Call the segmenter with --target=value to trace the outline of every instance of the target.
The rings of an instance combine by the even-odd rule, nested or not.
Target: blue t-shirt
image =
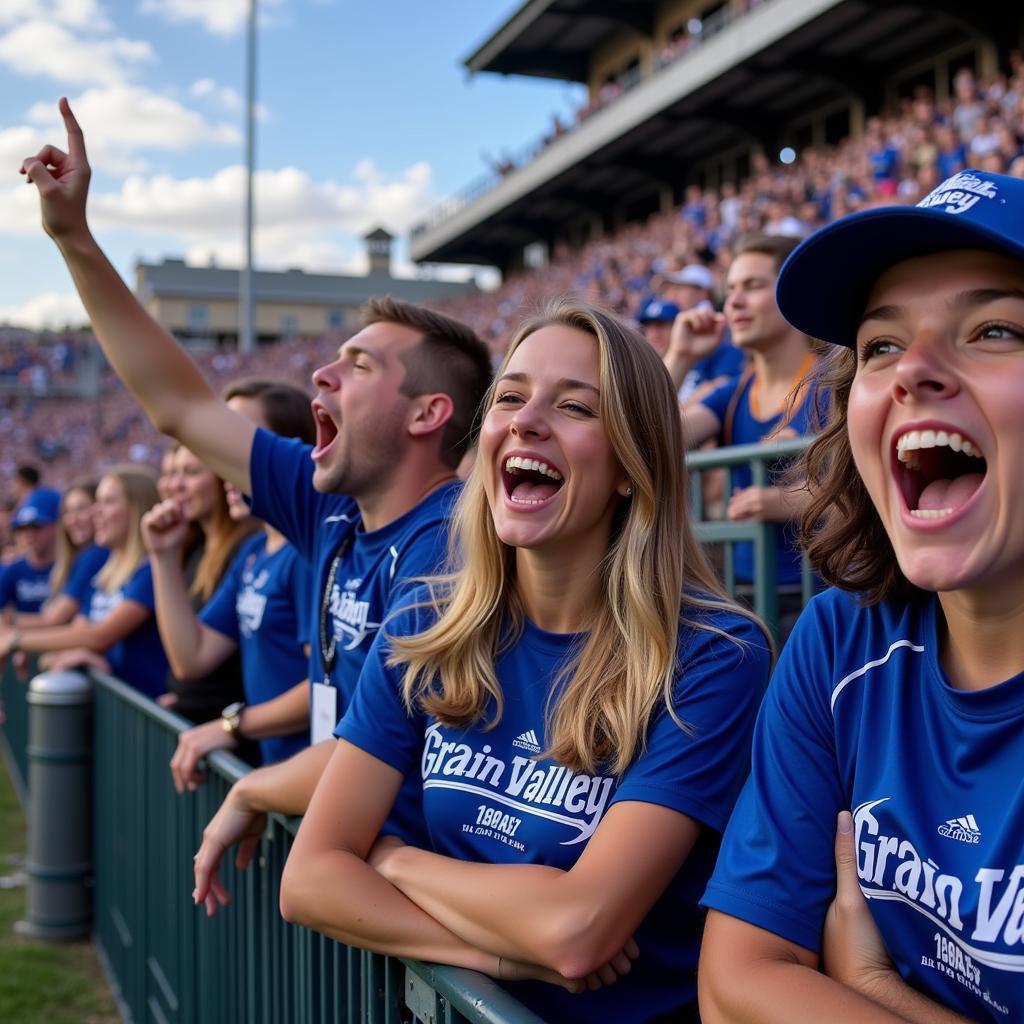
[[[69,574],[66,584],[62,593],[77,602],[79,608],[84,608],[92,586],[92,580],[106,562],[110,552],[105,548],[95,545],[91,545],[79,552],[75,559]]]
[[[50,576],[52,564],[41,567],[33,567],[24,556],[6,565],[0,573],[0,610],[13,605],[16,612],[29,613],[38,613],[42,607],[50,597]]]
[[[743,389],[735,408],[730,440],[731,445],[758,444],[768,439],[783,425],[784,412],[763,420],[755,419],[750,408],[750,389],[753,383],[751,378],[743,384]],[[795,524],[781,523],[775,526],[777,585],[797,585],[801,580],[801,553],[798,546]],[[802,400],[784,426],[800,437],[812,433],[816,417],[815,390],[805,386]],[[701,404],[710,409],[724,427],[727,411],[738,383],[729,381],[701,400]],[[734,565],[736,580],[745,583],[752,583],[754,578],[754,551],[752,542],[741,542],[734,545]],[[753,479],[749,466],[737,466],[732,471],[732,484],[734,489],[742,489],[752,485]],[[778,468],[779,476],[787,467],[786,463]]]
[[[147,561],[139,566],[127,582],[119,590],[109,593],[99,589],[93,581],[83,606],[89,619],[95,622],[105,620],[123,601],[133,601],[149,611],[151,616],[129,635],[109,648],[105,653],[113,675],[153,698],[166,691],[165,680],[168,669],[168,662],[158,633],[151,567]]]
[[[254,438],[251,463],[253,513],[281,531],[313,567],[314,584],[311,606],[309,678],[313,684],[326,681],[338,690],[337,713],[339,720],[348,706],[373,639],[408,580],[437,573],[447,556],[448,522],[461,485],[454,483],[437,488],[409,512],[376,531],[362,531],[359,508],[351,497],[317,492],[312,484],[313,468],[309,445],[258,429]],[[417,783],[405,785],[390,820],[391,831],[413,845],[423,845],[422,811]],[[323,600],[337,551],[343,551],[328,597],[329,628],[337,640],[336,664],[327,674],[321,649],[320,622]]]
[[[696,363],[685,376],[678,395],[680,401],[684,401],[701,386],[720,377],[738,378],[744,368],[745,354],[741,349],[727,341],[723,341],[713,352]]]
[[[592,776],[536,756],[546,747],[545,706],[562,666],[578,647],[580,636],[548,634],[527,621],[522,636],[496,659],[496,671],[505,699],[503,718],[494,730],[448,728],[422,714],[407,715],[400,697],[402,669],[387,668],[388,635],[413,635],[430,625],[432,613],[423,606],[398,613],[372,648],[351,706],[335,733],[410,777],[421,776],[423,808],[432,848],[440,854],[470,861],[511,864],[541,864],[568,870],[576,861],[610,805],[623,800],[640,801],[670,807],[704,825],[687,860],[636,932],[640,955],[630,973],[609,988],[575,995],[542,983],[509,983],[508,990],[547,1021],[650,1021],[696,1003],[695,975],[703,915],[697,903],[714,864],[720,836],[748,770],[752,728],[769,672],[769,655],[758,626],[730,612],[699,612],[700,618],[742,641],[741,645],[707,630],[681,627],[675,710],[692,731],[684,732],[664,707],[653,716],[644,750],[620,779],[602,770]],[[494,714],[490,702],[484,717]]]
[[[834,834],[837,812],[852,810],[860,885],[894,964],[906,981],[933,999],[977,1021],[1024,1021],[1024,673],[980,692],[952,688],[939,662],[938,600],[930,594],[910,603],[861,608],[852,596],[833,589],[815,598],[801,616],[779,660],[755,732],[752,775],[736,807],[704,904],[818,952],[824,918],[835,889]]]
[[[259,704],[278,696],[306,678],[308,660],[303,647],[309,640],[312,575],[309,565],[289,543],[270,555],[266,553],[266,533],[260,532],[245,541],[214,594],[199,615],[200,621],[232,640],[240,649],[243,683],[248,704]],[[269,764],[288,758],[309,744],[308,728],[297,734],[259,739],[263,764]]]

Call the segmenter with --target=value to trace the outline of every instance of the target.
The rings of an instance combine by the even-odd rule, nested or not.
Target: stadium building
[[[393,277],[391,266],[393,236],[380,227],[363,236],[367,246],[369,272],[365,275],[311,274],[295,268],[284,272],[254,271],[255,329],[260,342],[300,336],[313,337],[340,331],[359,321],[359,309],[370,296],[388,293],[402,300],[419,303],[462,295],[476,290],[475,284]],[[180,340],[195,345],[235,342],[239,329],[239,269],[187,265],[183,259],[164,259],[160,264],[136,264],[136,294],[149,313]]]
[[[677,205],[687,184],[714,187],[746,178],[758,153],[774,160],[783,148],[829,145],[861,132],[867,117],[925,85],[941,100],[949,95],[954,74],[964,66],[987,78],[1004,66],[1024,35],[1024,10],[1016,0],[899,2],[875,0],[527,0],[463,62],[470,72],[537,76],[585,84],[590,99],[573,125],[557,126],[539,143],[436,208],[412,233],[411,256],[418,261],[487,264],[509,271],[540,260],[560,242],[574,248],[625,224]]]

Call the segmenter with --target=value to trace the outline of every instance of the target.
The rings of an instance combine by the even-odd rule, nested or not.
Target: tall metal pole
[[[240,276],[239,309],[239,348],[242,353],[251,353],[254,348],[253,241],[254,202],[253,189],[255,154],[256,31],[256,0],[249,0],[248,11],[246,65],[246,188],[245,211],[245,263]]]

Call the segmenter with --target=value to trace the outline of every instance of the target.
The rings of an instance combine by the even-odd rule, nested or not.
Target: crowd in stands
[[[156,474],[134,465],[102,469],[93,494],[92,535],[72,533],[87,483],[52,492],[24,469],[11,525],[21,553],[5,574],[53,573],[60,545],[74,554],[61,592],[30,609],[8,588],[0,658],[42,654],[51,668],[104,667],[189,720],[170,768],[180,794],[203,785],[201,756],[227,746],[266,762],[237,781],[205,830],[193,863],[195,904],[220,914],[230,902],[219,868],[234,846],[242,869],[254,858],[269,812],[305,816],[281,877],[282,916],[357,947],[484,971],[546,1021],[899,1021],[1017,1020],[1024,1011],[1019,964],[1024,805],[1011,785],[1024,753],[1020,580],[1024,549],[1020,390],[1024,383],[1024,181],[995,169],[963,174],[959,165],[915,207],[879,203],[920,198],[921,168],[910,179],[891,118],[882,118],[841,156],[813,154],[793,173],[762,164],[739,189],[688,190],[682,208],[564,259],[542,277],[547,289],[571,293],[522,320],[539,293],[536,275],[510,280],[496,300],[519,304],[485,323],[489,344],[460,319],[381,296],[367,303],[363,327],[313,372],[312,417],[302,392],[274,380],[239,382],[221,396],[208,377],[246,369],[231,355],[211,355],[206,373],[143,310],[106,260],[85,219],[89,174],[81,130],[63,99],[68,150],[26,159],[22,170],[39,192],[43,221],[73,273],[106,356],[147,419],[174,439]],[[739,478],[718,499],[729,519],[777,522],[777,580],[793,586],[798,547],[781,525],[799,520],[801,543],[828,589],[800,613],[773,669],[775,640],[738,592],[729,595],[696,537],[683,458],[685,446],[763,441],[818,432],[798,466],[761,487]],[[1021,78],[1019,65],[997,96],[960,76],[950,122],[988,126]],[[295,350],[279,347],[259,371],[301,369]],[[73,581],[98,546],[105,560],[79,593]],[[750,587],[750,563],[736,551],[736,579]],[[238,652],[238,684],[222,668]],[[297,752],[263,742],[292,736]]]
[[[578,295],[627,317],[637,317],[647,301],[664,293],[666,276],[698,263],[707,267],[713,277],[715,298],[721,299],[736,239],[757,232],[800,237],[847,213],[889,202],[913,203],[965,165],[1024,177],[1024,67],[1019,51],[1012,52],[1008,73],[979,81],[968,68],[956,73],[952,97],[938,102],[925,87],[869,120],[865,134],[832,147],[808,147],[791,166],[757,156],[748,180],[715,188],[687,187],[681,206],[593,240],[575,252],[558,245],[546,266],[510,274],[496,291],[480,293],[445,302],[442,309],[472,326],[500,358],[522,315],[556,294]],[[106,373],[103,403],[12,397],[0,399],[0,488],[21,462],[45,461],[51,481],[68,482],[85,467],[125,460],[156,463],[164,444],[112,373]],[[248,358],[232,351],[200,354],[199,363],[217,387],[238,376],[265,374],[306,389],[313,369],[323,364],[341,339],[334,336],[293,340],[264,347]],[[51,364],[60,352],[74,352],[79,339],[44,336],[42,352],[26,341],[7,343],[12,363]]]
[[[557,141],[583,124],[597,112],[609,106],[647,77],[637,59],[621,71],[610,75],[574,112],[571,118],[564,120],[556,113],[552,115],[549,131],[542,136],[537,144],[529,147],[518,157],[507,153],[496,159],[485,157],[493,172],[503,178],[534,159]],[[657,74],[697,48],[735,20],[761,5],[766,0],[728,0],[710,6],[699,16],[691,16],[671,32],[653,58],[650,74]]]

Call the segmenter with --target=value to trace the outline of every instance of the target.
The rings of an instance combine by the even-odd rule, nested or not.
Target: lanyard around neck
[[[319,627],[319,642],[324,668],[324,682],[330,685],[330,676],[336,663],[338,639],[336,630],[330,620],[330,605],[340,565],[352,545],[352,534],[349,534],[341,541],[331,562],[322,594]]]

